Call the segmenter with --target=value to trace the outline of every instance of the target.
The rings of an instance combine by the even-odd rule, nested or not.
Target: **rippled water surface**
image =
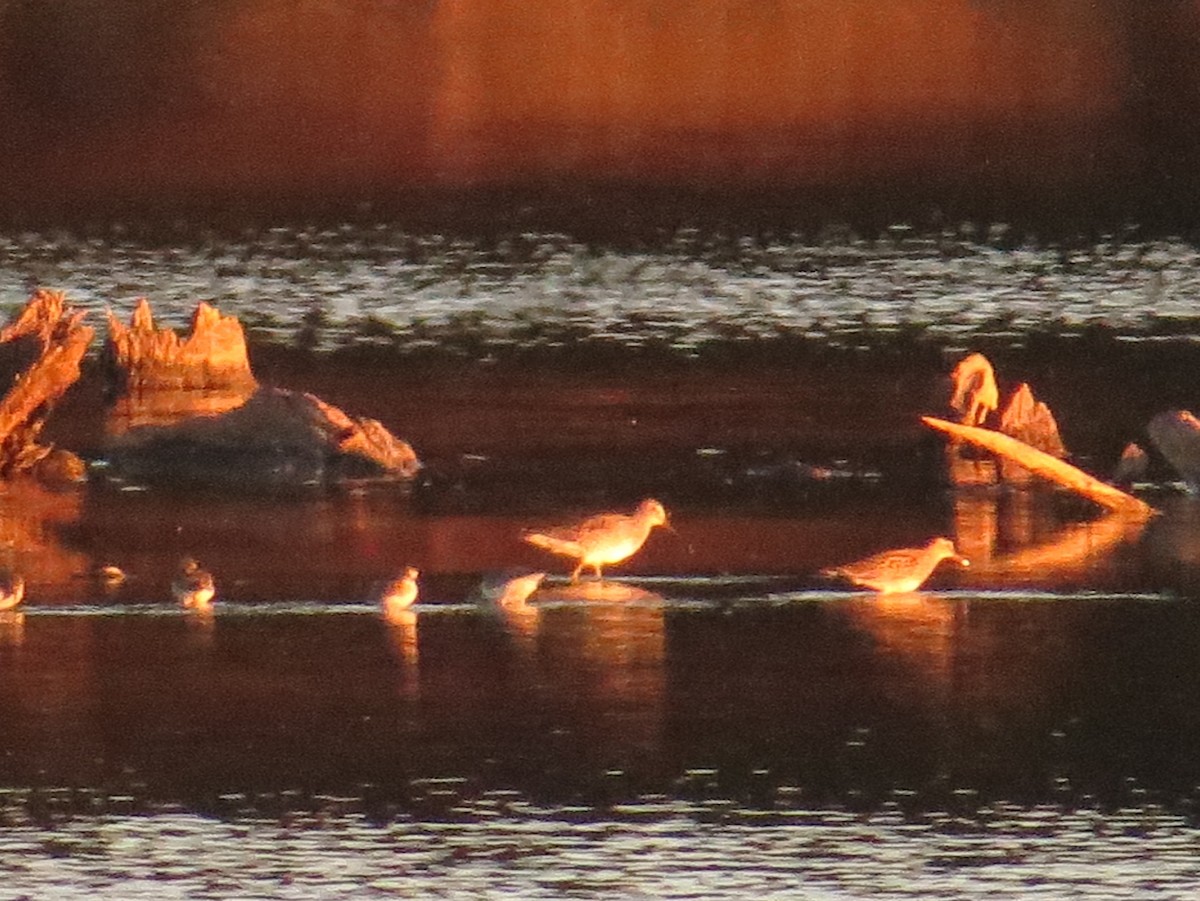
[[[943,410],[948,364],[968,345],[994,351],[1004,389],[1026,379],[1053,407],[1074,460],[1102,476],[1155,411],[1196,406],[1196,249],[1182,241],[1120,237],[1052,245],[998,226],[922,235],[900,227],[866,238],[839,227],[808,235],[735,237],[684,229],[635,246],[532,233],[477,239],[351,226],[136,235],[134,230],[0,236],[0,300],[15,308],[34,284],[63,288],[86,309],[128,311],[133,297],[148,294],[163,321],[181,326],[202,297],[248,323],[257,375],[373,417],[412,442],[426,467],[412,484],[357,484],[272,497],[154,489],[104,478],[102,392],[85,381],[61,406],[52,436],[91,458],[93,479],[63,492],[17,482],[0,489],[0,562],[26,574],[25,609],[0,618],[0,897],[595,897],[1178,898],[1200,891],[1197,819],[1200,785],[1200,512],[1157,460],[1141,491],[1161,512],[1148,521],[1114,517],[1042,487],[951,486],[943,443],[921,426],[917,414]],[[628,509],[648,495],[665,503],[673,523],[600,584],[569,585],[569,564],[521,542],[521,531],[599,509]],[[820,569],[940,534],[951,536],[973,565],[941,568],[920,593],[883,599],[828,580]],[[219,596],[212,616],[179,610],[166,587],[184,553],[214,570]],[[421,567],[421,600],[410,613],[387,620],[376,603],[382,586],[408,564]],[[499,608],[480,587],[498,573],[548,571],[528,604]],[[119,586],[94,577],[105,562],[129,573]]]
[[[180,234],[137,239],[121,228],[93,236],[33,233],[0,235],[0,296],[18,303],[32,284],[66,287],[81,306],[127,308],[135,296],[148,295],[165,316],[182,324],[199,298],[242,316],[260,337],[292,339],[307,314],[310,327],[306,339],[326,348],[364,341],[418,352],[439,346],[480,353],[561,345],[568,342],[666,347],[686,354],[731,341],[764,340],[795,332],[822,343],[856,343],[866,331],[909,329],[954,343],[985,335],[1016,340],[1026,329],[1073,328],[1100,323],[1123,332],[1172,332],[1196,319],[1191,303],[1199,287],[1196,247],[1184,241],[1113,236],[1064,246],[1013,233],[1005,226],[965,226],[934,236],[899,227],[866,238],[839,226],[812,234],[743,236],[683,229],[653,245],[628,248],[578,242],[562,234],[527,233],[482,239],[411,233],[383,225],[255,229],[233,237],[181,227]]]

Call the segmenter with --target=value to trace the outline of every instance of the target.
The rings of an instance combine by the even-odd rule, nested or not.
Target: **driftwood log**
[[[1011,461],[1108,509],[1150,516],[1155,510],[1143,501],[1093,477],[1074,466],[1005,434],[989,429],[954,423],[924,415],[921,420],[927,425],[958,439],[969,442]]]
[[[24,344],[16,351],[17,372],[7,392],[0,401],[0,476],[7,478],[21,472],[34,470],[48,461],[53,461],[53,469],[69,478],[82,477],[83,464],[73,455],[39,443],[38,438],[54,405],[79,378],[81,361],[95,331],[81,323],[85,313],[72,310],[61,292],[38,290],[29,300],[17,319],[0,331],[0,344]]]

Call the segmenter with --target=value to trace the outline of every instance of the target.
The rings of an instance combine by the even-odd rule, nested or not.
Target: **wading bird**
[[[184,607],[202,610],[208,609],[215,594],[215,584],[211,573],[201,568],[193,557],[186,557],[181,561],[179,571],[171,584],[172,596]]]
[[[523,540],[537,547],[579,561],[571,576],[571,582],[577,582],[584,568],[591,567],[597,579],[602,579],[602,566],[621,562],[636,553],[642,546],[655,526],[669,527],[666,511],[658,500],[644,499],[632,514],[603,513],[592,516],[574,524],[523,534]]]
[[[7,611],[15,608],[24,600],[25,582],[21,575],[9,572],[0,574],[0,611]]]
[[[958,553],[951,539],[944,537],[936,537],[923,547],[898,549],[885,551],[856,562],[822,570],[823,576],[844,578],[855,584],[886,594],[901,593],[916,591],[929,577],[940,562],[945,559],[951,559],[963,566],[969,566],[969,561]]]
[[[381,601],[385,614],[391,615],[407,609],[417,601],[419,590],[417,580],[419,576],[419,569],[410,566],[406,568],[401,576],[390,583],[384,591]]]

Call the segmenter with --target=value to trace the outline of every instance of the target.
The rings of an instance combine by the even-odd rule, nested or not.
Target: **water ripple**
[[[1109,813],[998,805],[974,822],[941,815],[913,820],[893,808],[863,815],[834,810],[775,812],[763,817],[735,810],[715,819],[700,805],[652,802],[586,820],[570,809],[528,807],[523,813],[446,822],[405,819],[375,824],[357,815],[221,820],[176,811],[140,816],[77,817],[51,828],[34,822],[11,822],[0,835],[0,869],[10,896],[73,898],[248,898],[505,897],[534,898],[586,897],[722,898],[863,897],[894,899],[1019,897],[1028,898],[1150,899],[1188,897],[1200,887],[1200,863],[1194,853],[1198,830],[1182,819],[1149,809]]]
[[[971,231],[918,236],[905,229],[870,241],[845,232],[754,241],[683,231],[656,248],[636,250],[588,246],[558,234],[526,234],[495,242],[416,234],[383,225],[324,229],[282,228],[251,230],[233,239],[201,231],[173,235],[166,244],[141,241],[121,232],[85,237],[69,233],[0,233],[0,300],[20,304],[34,284],[67,288],[80,307],[128,309],[136,296],[149,295],[164,323],[185,326],[196,301],[205,298],[242,317],[256,337],[329,349],[357,343],[415,352],[436,348],[479,357],[508,348],[562,348],[578,343],[671,349],[686,356],[709,346],[794,335],[852,347],[890,334],[924,334],[953,345],[984,337],[1018,343],[1030,332],[1070,332],[1098,324],[1125,336],[1191,335],[1197,329],[1192,300],[1200,291],[1200,253],[1184,241],[1166,240],[1132,244],[1108,238],[1081,249],[1011,241],[987,244]]]

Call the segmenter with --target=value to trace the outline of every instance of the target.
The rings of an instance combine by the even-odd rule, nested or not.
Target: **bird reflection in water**
[[[18,647],[23,643],[25,635],[25,613],[18,609],[10,609],[0,612],[0,646]]]
[[[965,606],[931,594],[915,592],[903,594],[882,595],[865,600],[857,600],[846,608],[855,626],[870,634],[877,644],[878,652],[921,675],[925,684],[946,688],[951,680],[957,634],[965,617]]]

